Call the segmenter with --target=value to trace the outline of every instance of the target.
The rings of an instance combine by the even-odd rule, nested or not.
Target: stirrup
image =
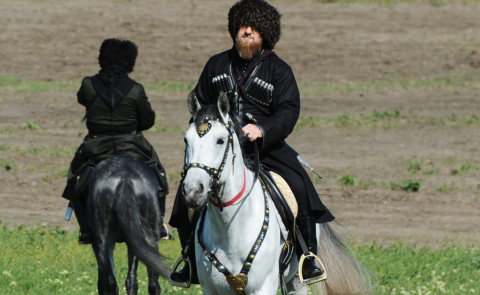
[[[168,228],[164,222],[162,226],[165,230],[166,234],[167,235],[163,237],[159,240],[173,240],[173,236],[169,233]]]
[[[173,281],[171,278],[171,274],[169,278],[169,283],[170,285],[184,288],[190,288],[191,284],[192,276],[192,269],[190,260],[188,257],[184,258],[183,259],[183,256],[178,259],[173,268],[172,273],[175,273],[181,262],[185,262],[185,266],[186,265],[188,264],[189,268],[189,277],[188,281],[184,282]]]
[[[299,267],[298,271],[300,280],[303,285],[308,285],[316,283],[327,279],[327,273],[325,268],[322,262],[317,255],[316,255],[311,252],[310,253],[310,254],[305,256],[303,253],[302,255],[299,262]],[[303,264],[305,259],[312,257],[316,260],[315,261],[319,263],[319,265],[323,271],[323,274],[319,276],[304,280],[303,275]]]

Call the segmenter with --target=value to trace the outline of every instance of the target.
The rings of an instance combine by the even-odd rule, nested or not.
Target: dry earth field
[[[480,107],[480,7],[475,4],[453,3],[437,7],[426,2],[397,3],[389,6],[364,3],[319,3],[312,1],[272,1],[283,15],[283,36],[276,49],[277,54],[292,66],[302,91],[302,116],[294,132],[287,141],[324,175],[323,182],[313,178],[322,199],[345,228],[345,232],[367,240],[388,241],[395,237],[405,238],[415,244],[451,238],[460,239],[478,238],[477,231],[480,220],[480,161],[479,155]],[[170,189],[175,193],[183,158],[183,134],[189,118],[186,106],[186,96],[210,56],[232,46],[227,30],[227,11],[234,1],[160,0],[115,1],[73,0],[20,1],[6,0],[0,2],[0,220],[28,224],[45,222],[75,229],[76,223],[61,220],[68,202],[60,197],[66,180],[65,175],[74,151],[87,131],[80,121],[85,111],[76,102],[76,92],[82,77],[96,73],[98,49],[103,39],[112,37],[129,38],[138,44],[140,52],[133,78],[147,86],[147,94],[158,115],[156,126],[145,134],[157,150],[168,173]],[[408,193],[402,189],[403,181],[415,179],[421,183],[421,191]],[[348,173],[356,179],[355,186],[342,186],[337,179]],[[168,197],[169,209],[175,196],[172,192]]]

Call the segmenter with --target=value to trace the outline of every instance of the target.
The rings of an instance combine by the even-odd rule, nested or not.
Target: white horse
[[[188,96],[188,108],[194,119],[185,135],[186,146],[184,177],[184,186],[185,202],[189,208],[198,209],[207,206],[203,216],[197,224],[195,242],[196,262],[199,280],[204,289],[204,294],[224,295],[242,293],[256,295],[276,294],[279,287],[279,257],[284,244],[279,223],[274,212],[274,204],[265,193],[261,183],[257,180],[249,195],[249,190],[254,182],[254,173],[245,167],[238,135],[244,137],[240,126],[233,126],[228,114],[229,110],[228,98],[221,92],[218,101],[218,106],[200,106],[193,92]],[[319,238],[319,254],[324,262],[329,277],[326,283],[317,284],[322,294],[339,294],[348,295],[369,293],[369,285],[365,279],[360,264],[345,251],[343,242],[328,225],[323,225],[318,228]],[[285,280],[288,294],[308,294],[308,287],[301,284],[298,275],[298,260],[295,254],[285,273]],[[266,232],[264,236],[259,235],[266,225]],[[223,201],[223,210],[219,210],[218,205]],[[240,274],[243,269],[248,271],[247,275]],[[260,248],[254,251],[256,244]]]

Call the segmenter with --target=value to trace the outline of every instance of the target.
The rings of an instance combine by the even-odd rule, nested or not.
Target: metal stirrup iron
[[[194,232],[192,232],[188,240],[187,239],[187,244],[183,252],[181,257],[177,260],[173,267],[172,272],[173,273],[177,272],[177,270],[182,262],[184,262],[186,267],[187,264],[189,268],[189,277],[187,281],[185,282],[178,282],[171,279],[171,276],[169,279],[169,284],[173,286],[185,288],[190,288],[191,284],[192,276],[192,269],[191,262],[188,256],[190,246],[190,242],[194,235]]]
[[[322,262],[318,256],[308,250],[308,249],[297,225],[295,225],[295,228],[296,236],[299,242],[302,249],[303,254],[300,258],[298,272],[300,280],[303,285],[308,285],[316,283],[327,279],[327,273],[325,268]],[[317,277],[315,277],[308,279],[304,279],[303,274],[303,264],[305,260],[306,259],[311,257],[313,257],[323,271],[323,274]]]

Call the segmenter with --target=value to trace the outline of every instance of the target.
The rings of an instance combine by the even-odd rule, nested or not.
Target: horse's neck
[[[229,177],[225,184],[224,194],[222,198],[224,202],[232,199],[240,192],[243,186],[244,174],[245,170],[245,176],[246,186],[244,194],[234,205],[226,207],[221,213],[219,208],[215,207],[210,204],[208,207],[208,216],[211,228],[210,235],[211,242],[215,244],[219,243],[223,244],[226,243],[230,245],[241,245],[244,239],[246,234],[251,235],[251,228],[250,224],[255,223],[257,218],[251,218],[254,216],[263,219],[263,215],[255,214],[255,212],[259,213],[263,212],[263,197],[258,196],[258,192],[252,189],[252,193],[248,196],[247,195],[254,180],[254,174],[250,171],[246,169],[242,162],[235,169],[234,175]],[[258,186],[258,182],[255,184]]]

